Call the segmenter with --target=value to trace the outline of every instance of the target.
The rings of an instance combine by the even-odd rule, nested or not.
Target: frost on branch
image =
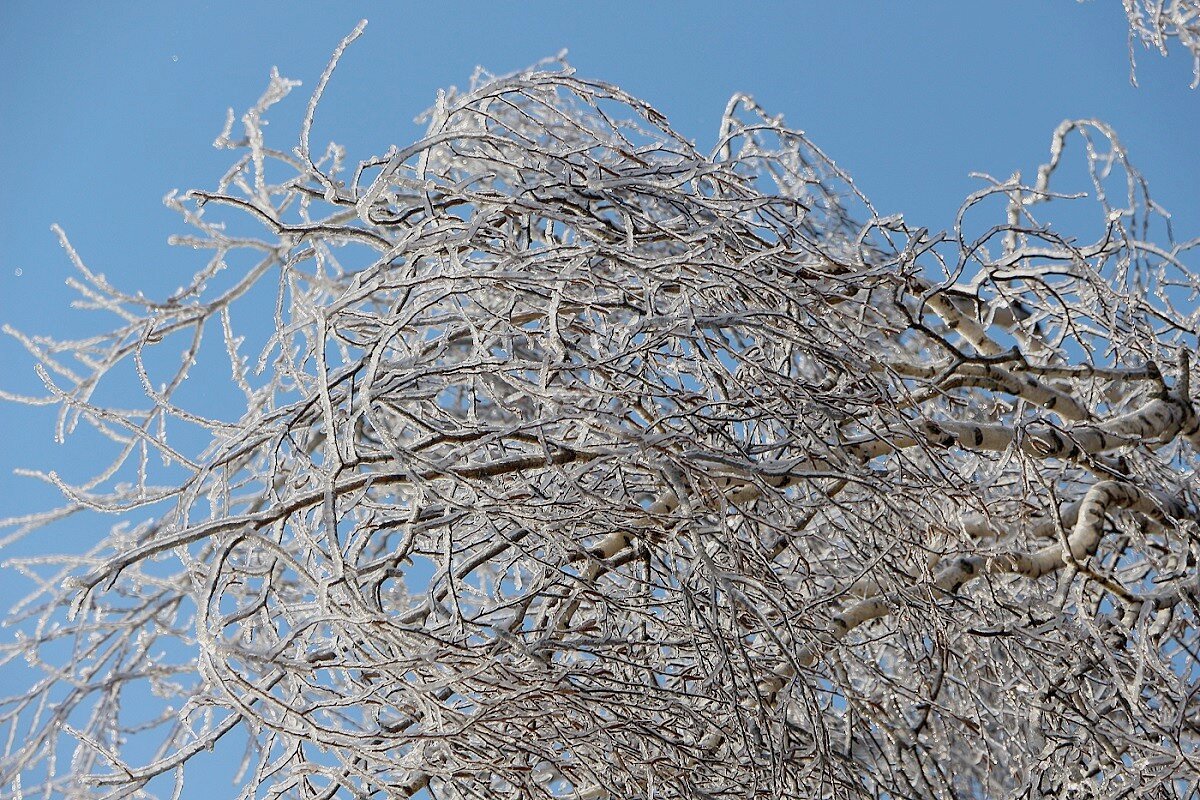
[[[5,651],[41,673],[0,707],[6,742],[0,785],[64,796],[168,796],[211,749],[244,749],[241,797],[545,797],[628,798],[1102,796],[1190,784],[1197,774],[1197,420],[1192,379],[1200,279],[1190,266],[1198,240],[1177,240],[1112,131],[1094,120],[1063,123],[1034,182],[985,180],[946,234],[880,215],[822,150],[741,95],[730,102],[711,153],[700,151],[649,104],[553,63],[438,95],[424,138],[348,168],[341,150],[309,151],[314,100],[296,151],[271,150],[259,126],[295,84],[274,75],[262,101],[217,141],[238,159],[215,187],[171,198],[194,231],[179,244],[212,252],[207,268],[162,302],[119,291],[77,259],[85,301],[116,316],[112,333],[74,342],[24,336],[67,435],[83,424],[112,441],[112,464],[76,486],[49,474],[67,498],[64,508],[10,523],[22,535],[73,514],[99,527],[101,510],[121,517],[89,555],[19,564],[40,588],[11,617],[21,634]],[[140,407],[97,399],[124,373],[145,390]],[[197,392],[189,372],[220,358],[228,364]]]
[[[1131,67],[1134,63],[1134,41],[1139,41],[1146,47],[1157,51],[1163,55],[1167,54],[1169,41],[1175,39],[1193,56],[1193,76],[1192,89],[1200,85],[1200,2],[1196,0],[1122,0],[1130,28],[1129,46]],[[1136,86],[1136,76],[1131,71],[1131,79]]]

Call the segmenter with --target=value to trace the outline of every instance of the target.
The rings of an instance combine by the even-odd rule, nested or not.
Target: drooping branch
[[[1191,88],[1200,87],[1200,4],[1193,0],[1171,0],[1164,2],[1157,0],[1122,0],[1130,28],[1129,44],[1131,68],[1131,82],[1136,86],[1136,68],[1134,54],[1134,41],[1140,41],[1144,46],[1156,50],[1164,56],[1168,54],[1168,45],[1174,39],[1192,54],[1194,79]]]

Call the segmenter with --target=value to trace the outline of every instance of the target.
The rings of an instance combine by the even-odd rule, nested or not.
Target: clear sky
[[[190,275],[196,260],[165,245],[167,236],[184,230],[160,200],[169,190],[212,186],[231,159],[210,147],[231,105],[239,114],[261,94],[272,66],[302,82],[268,129],[269,143],[286,150],[295,144],[302,107],[336,43],[364,16],[371,22],[332,80],[313,135],[315,151],[331,138],[345,145],[353,162],[412,140],[419,130],[411,119],[430,104],[438,87],[465,83],[477,63],[497,73],[515,70],[565,48],[581,75],[607,80],[651,101],[687,136],[711,145],[727,97],[740,90],[803,130],[853,176],[881,213],[903,213],[910,222],[936,230],[948,227],[964,195],[981,185],[970,172],[1031,175],[1046,153],[1051,131],[1064,118],[1096,117],[1113,124],[1183,238],[1200,235],[1200,90],[1190,90],[1191,61],[1179,50],[1166,60],[1137,47],[1140,89],[1130,86],[1125,21],[1119,0],[1005,0],[870,2],[542,2],[342,3],[290,2],[40,2],[1,0],[0,16],[0,321],[32,333],[95,331],[96,315],[67,308],[73,297],[63,282],[73,271],[48,226],[62,224],[89,265],[122,288],[167,294]],[[0,407],[0,517],[47,507],[55,498],[45,487],[10,475],[15,466],[49,467],[88,455],[52,442],[52,415],[41,409]],[[30,360],[8,340],[0,342],[0,389],[37,392]],[[79,523],[22,546],[22,552],[86,546],[103,532]],[[0,601],[6,608],[20,588],[4,580]]]

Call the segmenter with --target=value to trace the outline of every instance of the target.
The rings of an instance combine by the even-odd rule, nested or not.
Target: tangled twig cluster
[[[15,521],[20,534],[76,513],[117,512],[123,521],[87,557],[25,563],[42,588],[20,608],[24,635],[6,651],[46,670],[43,682],[0,706],[7,741],[0,779],[67,797],[168,794],[190,760],[239,729],[248,732],[242,797],[549,797],[1103,796],[1197,781],[1197,420],[1191,383],[1200,278],[1187,263],[1200,241],[1177,241],[1112,131],[1097,121],[1065,122],[1034,182],[992,180],[965,201],[953,232],[939,235],[880,214],[815,144],[741,95],[729,102],[714,150],[702,153],[647,103],[553,61],[505,78],[478,73],[467,91],[439,94],[423,139],[348,168],[338,147],[314,155],[308,135],[328,73],[321,79],[294,153],[268,148],[261,125],[296,84],[276,75],[234,139],[233,116],[218,143],[240,155],[217,186],[171,199],[195,232],[178,243],[212,252],[208,265],[166,301],[122,293],[75,258],[85,299],[119,319],[111,333],[79,342],[20,337],[38,362],[64,436],[83,423],[114,442],[114,461],[83,486],[46,474],[69,498],[64,509]],[[222,415],[185,403],[192,371],[224,359],[240,411]],[[97,401],[99,387],[131,368],[145,389],[140,409]],[[1060,161],[1082,160],[1092,201],[1058,192]],[[1049,224],[1057,208],[1098,204],[1082,236]]]

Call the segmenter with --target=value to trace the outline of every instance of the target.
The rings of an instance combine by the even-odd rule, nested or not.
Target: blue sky
[[[969,2],[735,2],[311,3],[298,2],[42,3],[7,0],[0,7],[0,321],[32,333],[78,333],[99,327],[95,314],[70,310],[65,278],[73,272],[48,226],[61,223],[89,265],[123,288],[166,294],[191,274],[196,258],[166,246],[166,236],[184,229],[160,201],[169,190],[212,186],[231,158],[210,148],[230,105],[240,114],[263,91],[271,66],[305,83],[273,117],[268,140],[285,150],[295,143],[302,108],[334,45],[364,16],[371,22],[332,80],[313,135],[315,150],[331,139],[346,145],[352,162],[409,141],[419,132],[412,118],[431,103],[437,87],[465,83],[477,63],[495,72],[511,71],[566,48],[580,74],[612,82],[651,101],[687,136],[710,145],[730,93],[745,91],[807,133],[849,173],[882,213],[903,213],[910,222],[937,230],[950,226],[962,197],[980,185],[969,172],[1031,175],[1046,153],[1051,131],[1065,117],[1096,117],[1113,124],[1184,239],[1200,233],[1200,91],[1190,90],[1191,61],[1180,51],[1167,60],[1138,48],[1140,89],[1130,86],[1125,21],[1118,0],[973,0]],[[54,493],[10,473],[15,466],[48,467],[89,454],[52,443],[52,415],[41,409],[0,408],[0,517],[45,508]],[[0,342],[0,389],[31,392],[39,389],[28,358],[9,340]],[[24,545],[25,551],[88,544],[101,530],[81,525]],[[10,602],[15,593],[7,580],[0,601]]]

